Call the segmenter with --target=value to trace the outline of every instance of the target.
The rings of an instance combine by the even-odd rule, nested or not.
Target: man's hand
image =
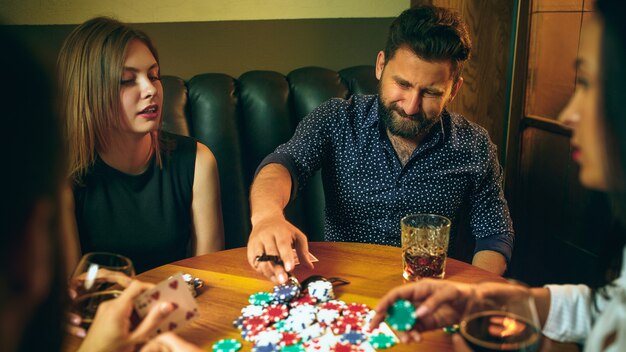
[[[507,267],[506,260],[504,256],[498,252],[489,250],[483,250],[476,253],[473,258],[472,265],[479,267],[483,269],[501,276],[505,272]]]
[[[281,284],[287,282],[287,272],[290,272],[295,267],[295,259],[293,255],[293,248],[295,248],[300,262],[304,264],[307,268],[314,268],[309,258],[308,243],[307,237],[297,228],[292,224],[286,220],[282,214],[278,214],[273,216],[260,220],[253,224],[253,228],[248,241],[247,252],[248,262],[256,271],[261,273],[268,278],[275,284]],[[271,262],[257,260],[262,254],[271,255],[278,255],[281,259],[284,265],[277,265]]]
[[[131,315],[133,311],[133,300],[143,292],[155,285],[137,281],[132,281],[118,298],[100,303],[95,318],[79,351],[132,351],[135,345],[147,341],[158,325],[162,323],[175,308],[170,304],[165,302],[154,306],[136,328],[131,331]]]

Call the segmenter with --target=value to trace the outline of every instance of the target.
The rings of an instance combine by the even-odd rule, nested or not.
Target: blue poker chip
[[[239,316],[236,320],[233,321],[233,326],[238,329],[241,330],[244,328],[244,320],[247,318],[243,316]]]
[[[273,292],[275,301],[282,303],[286,303],[291,301],[299,296],[300,290],[299,286],[292,284],[281,284],[275,286]]]
[[[268,344],[266,345],[259,345],[255,346],[252,348],[252,352],[277,352],[281,351],[280,346],[273,344]]]
[[[351,331],[344,333],[340,338],[340,342],[347,343],[354,345],[359,345],[364,342],[367,338],[368,337],[364,334],[356,331]]]

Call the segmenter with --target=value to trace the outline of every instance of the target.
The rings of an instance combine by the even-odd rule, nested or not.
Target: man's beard
[[[382,96],[379,92],[378,99],[378,108],[379,118],[387,130],[393,135],[409,139],[413,139],[420,135],[429,131],[440,119],[442,114],[430,117],[421,111],[413,115],[408,115],[394,103],[387,107],[382,99]]]

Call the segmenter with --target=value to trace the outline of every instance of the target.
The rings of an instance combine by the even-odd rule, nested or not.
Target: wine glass
[[[540,349],[542,337],[538,316],[536,310],[534,299],[527,288],[520,285],[512,284],[484,283],[477,285],[476,290],[468,302],[460,326],[459,333],[470,347],[475,351],[508,351],[535,352]]]
[[[94,318],[100,303],[119,296],[135,275],[133,263],[129,258],[118,254],[102,252],[93,252],[83,255],[72,275],[69,286],[72,299],[69,313],[71,326],[70,331],[80,336],[86,333]]]

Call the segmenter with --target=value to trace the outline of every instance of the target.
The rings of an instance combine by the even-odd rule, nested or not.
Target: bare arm
[[[218,170],[216,159],[208,147],[201,143],[197,143],[197,148],[194,177],[192,201],[191,205],[193,226],[193,252],[195,256],[218,251],[224,249],[224,236],[221,206],[220,190]]]
[[[286,220],[283,213],[283,209],[289,203],[292,183],[289,171],[283,166],[279,164],[269,164],[262,168],[255,178],[250,194],[251,220],[253,228],[248,241],[247,254],[250,265],[276,283],[284,283],[287,278],[286,271],[291,271],[295,265],[292,248],[296,249],[300,262],[309,267],[313,267],[308,257],[308,244],[306,236],[298,229]],[[284,262],[284,266],[275,266],[268,262],[259,263],[254,259],[261,254],[279,255]]]
[[[507,267],[506,260],[504,256],[498,252],[489,250],[483,250],[476,253],[473,258],[472,263],[474,265],[490,272],[495,273],[499,275],[503,275]]]
[[[79,240],[75,212],[75,203],[72,187],[68,184],[63,187],[61,191],[61,200],[60,215],[59,219],[61,247],[64,251],[65,257],[66,274],[70,275],[78,263],[81,253],[80,244]]]

